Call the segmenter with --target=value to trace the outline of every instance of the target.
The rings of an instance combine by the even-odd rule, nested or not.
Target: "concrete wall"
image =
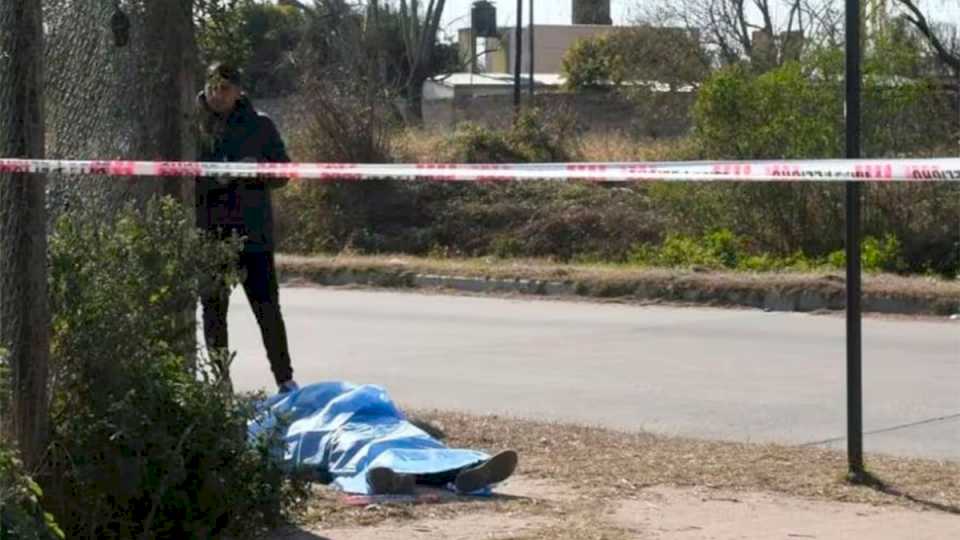
[[[627,132],[641,136],[660,137],[675,137],[687,133],[691,127],[690,112],[694,98],[694,94],[686,93],[660,94],[648,102],[637,104],[609,94],[575,94],[557,93],[538,96],[538,105],[549,113],[572,115],[580,128],[586,130]],[[424,102],[424,120],[426,125],[435,129],[454,129],[458,123],[469,122],[490,127],[506,127],[511,123],[513,115],[512,96],[481,96]]]
[[[573,115],[584,130],[620,130],[647,136],[675,136],[683,133],[690,128],[689,112],[694,98],[690,93],[659,94],[648,103],[634,104],[610,94],[581,94],[549,93],[545,91],[538,96],[539,105],[547,110]],[[475,97],[460,96],[446,99],[424,99],[424,123],[430,127],[453,130],[459,123],[467,121],[490,127],[503,127],[509,125],[513,116],[513,87],[505,86],[483,90],[487,95]],[[273,119],[284,137],[289,139],[305,126],[308,117],[301,99],[297,95],[283,98],[267,99],[254,99],[255,106]],[[442,89],[444,95],[453,96],[452,90],[428,84],[431,90],[425,93],[428,98],[441,97],[437,91]],[[398,100],[397,111],[403,110],[403,103]],[[528,99],[524,88],[524,101]]]

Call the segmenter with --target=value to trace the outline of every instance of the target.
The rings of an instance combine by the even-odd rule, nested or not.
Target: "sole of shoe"
[[[458,492],[465,494],[472,493],[494,484],[502,482],[509,478],[515,472],[518,462],[518,454],[512,450],[507,450],[497,454],[490,459],[474,467],[462,471],[456,476],[455,485]]]

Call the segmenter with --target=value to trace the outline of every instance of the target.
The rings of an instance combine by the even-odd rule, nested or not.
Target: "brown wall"
[[[609,94],[576,94],[556,93],[537,96],[539,106],[549,112],[574,115],[579,127],[584,130],[621,131],[643,136],[662,137],[675,137],[688,132],[691,127],[690,110],[695,96],[689,93],[660,94],[656,98],[639,105]],[[511,122],[513,114],[512,96],[483,96],[424,102],[424,120],[428,127],[439,129],[453,129],[461,122],[470,122],[489,127],[505,127]]]

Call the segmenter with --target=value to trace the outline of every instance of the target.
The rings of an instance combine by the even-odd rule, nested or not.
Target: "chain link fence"
[[[166,153],[164,136],[170,132],[169,123],[180,119],[163,110],[171,96],[178,82],[169,70],[168,56],[176,53],[175,34],[184,30],[176,27],[178,10],[190,18],[192,0],[174,0],[162,2],[99,0],[43,0],[46,73],[44,92],[47,108],[47,153],[52,158],[77,159],[155,159]],[[49,199],[52,219],[67,208],[83,205],[98,208],[110,215],[132,200],[142,202],[156,191],[159,182],[109,179],[94,176],[69,178],[52,175],[50,179]],[[195,69],[187,63],[185,70]]]

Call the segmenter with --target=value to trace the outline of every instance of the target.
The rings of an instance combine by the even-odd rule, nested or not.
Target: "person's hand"
[[[235,183],[236,179],[232,177],[222,176],[217,178],[218,183],[225,186]],[[257,163],[258,159],[254,157],[244,157],[237,162],[244,163]]]
[[[245,176],[239,180],[241,183],[247,186],[256,186],[262,184],[262,179],[258,176],[248,177]],[[241,158],[240,162],[245,163],[257,163],[261,160],[255,157],[248,157]]]

